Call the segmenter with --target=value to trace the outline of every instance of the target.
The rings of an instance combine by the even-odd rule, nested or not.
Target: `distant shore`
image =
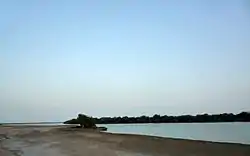
[[[235,114],[231,113],[213,114],[206,114],[188,115],[172,116],[155,114],[154,116],[144,116],[130,117],[126,116],[120,117],[102,117],[98,118],[96,117],[91,117],[94,119],[96,124],[131,124],[152,123],[213,123],[234,122],[250,122],[250,112],[240,112],[242,113]],[[41,122],[15,123],[0,123],[0,125],[3,124],[49,124],[59,124],[64,122],[60,122],[56,121],[54,122]]]
[[[195,123],[224,122],[250,122],[250,112],[240,112],[242,113],[235,114],[231,113],[213,114],[206,114],[188,115],[170,116],[166,115],[162,115],[156,114],[152,116],[148,116],[142,115],[144,116],[130,117],[126,116],[120,117],[108,117],[94,118],[96,123],[101,124],[107,124],[126,123]]]
[[[100,132],[92,130],[80,129],[73,129],[68,126],[33,126],[28,125],[24,126],[0,126],[0,156],[15,156],[19,155],[24,156],[34,155],[39,156],[72,156],[70,155],[78,156],[82,155],[101,156],[105,155],[112,156],[167,156],[165,155],[174,156],[184,155],[186,156],[190,155],[205,156],[211,155],[212,156],[243,156],[250,155],[250,146],[248,145],[227,143],[217,143],[202,141],[195,141],[179,139],[164,138],[140,135],[120,134],[113,134]]]

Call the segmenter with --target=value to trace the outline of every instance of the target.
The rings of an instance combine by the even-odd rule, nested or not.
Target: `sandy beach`
[[[79,129],[75,129],[65,126],[0,126],[0,156],[74,156],[146,156],[250,156],[250,145],[207,142],[165,138],[139,135],[117,134],[113,134],[91,130]]]

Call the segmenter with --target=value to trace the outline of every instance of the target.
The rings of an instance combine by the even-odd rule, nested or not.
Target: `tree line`
[[[123,117],[109,117],[93,118],[94,122],[97,124],[117,124],[136,123],[191,123],[198,122],[196,123],[205,122],[250,122],[250,112],[242,112],[238,114],[229,113],[217,114],[208,115],[210,114],[201,114],[193,116],[193,115],[170,116],[164,115],[163,116],[156,114],[154,116],[148,117],[150,116],[130,117],[125,116]]]

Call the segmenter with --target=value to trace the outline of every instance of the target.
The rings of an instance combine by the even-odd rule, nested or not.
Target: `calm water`
[[[138,134],[151,135],[156,136],[187,139],[198,140],[202,140],[220,142],[226,142],[237,143],[250,144],[250,123],[244,123],[236,122],[234,123],[172,123],[150,124],[113,124],[101,125],[107,127],[109,132],[115,133]]]

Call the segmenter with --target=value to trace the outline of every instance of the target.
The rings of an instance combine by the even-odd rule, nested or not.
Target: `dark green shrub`
[[[93,118],[83,114],[79,114],[77,118],[76,119],[72,119],[64,122],[64,124],[78,124],[81,126],[79,127],[86,128],[96,128],[96,126]]]

